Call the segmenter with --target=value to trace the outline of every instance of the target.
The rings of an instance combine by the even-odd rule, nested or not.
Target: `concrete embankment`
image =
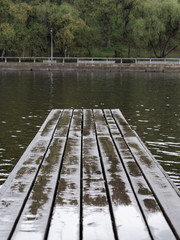
[[[5,63],[1,62],[0,65],[0,71],[4,70],[8,71],[12,70],[29,71],[37,71],[41,70],[54,71],[98,71],[119,72],[180,72],[180,64],[174,65],[176,64],[127,64],[125,63],[121,64],[117,63],[113,64],[96,64],[68,63],[26,63],[28,62],[20,63],[17,62],[13,63]]]

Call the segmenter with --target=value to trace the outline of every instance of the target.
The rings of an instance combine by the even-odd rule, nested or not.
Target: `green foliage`
[[[12,25],[8,23],[1,23],[0,26],[0,33],[1,31],[0,37],[0,41],[2,45],[4,45],[11,46],[14,40],[15,36],[15,31],[13,25]]]
[[[148,45],[153,51],[156,57],[164,57],[173,50],[178,47],[179,43],[179,39],[180,30],[179,32],[180,24],[180,4],[175,0],[164,0],[160,1],[152,0],[147,0],[138,7],[138,11],[135,11],[133,32],[134,38],[139,45]]]
[[[59,56],[70,55],[105,56],[130,57],[142,56],[142,50],[152,56],[152,52],[157,57],[164,57],[173,52],[174,50],[179,48],[180,38],[180,0],[163,0],[159,1],[153,0],[91,0],[7,0],[1,0],[0,15],[0,49],[5,48],[8,55],[46,56],[50,54],[51,28],[53,31],[53,37],[55,54]]]

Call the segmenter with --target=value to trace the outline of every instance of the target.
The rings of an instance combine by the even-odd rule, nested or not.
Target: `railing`
[[[12,62],[20,62],[18,63],[25,62],[32,62],[37,63],[35,62],[54,63],[76,63],[81,64],[85,63],[92,64],[107,64],[105,63],[111,64],[118,63],[123,64],[127,63],[144,64],[180,64],[180,58],[109,58],[93,57],[95,58],[89,57],[52,57],[54,58],[46,57],[2,57],[4,58],[0,58],[0,62],[5,62],[3,63]]]

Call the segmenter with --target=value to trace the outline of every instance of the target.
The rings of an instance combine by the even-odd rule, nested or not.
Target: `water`
[[[4,182],[24,151],[31,141],[51,109],[56,108],[120,108],[125,117],[141,138],[180,190],[180,73],[106,73],[66,72],[62,73],[58,72],[44,72],[0,72],[0,185]]]

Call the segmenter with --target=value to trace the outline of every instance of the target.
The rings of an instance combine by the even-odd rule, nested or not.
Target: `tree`
[[[1,20],[0,29],[0,35],[1,43],[3,43],[8,51],[11,52],[17,52],[19,56],[21,53],[25,51],[25,48],[27,44],[27,20],[29,16],[29,12],[31,11],[31,6],[26,3],[12,2],[14,1],[9,0],[5,0],[2,5],[2,10],[1,8],[0,15],[2,16]]]
[[[55,45],[57,49],[58,49],[61,56],[66,56],[64,55],[68,52],[72,53],[72,49],[75,45],[75,43],[77,44],[81,42],[79,38],[83,35],[80,34],[84,31],[86,33],[87,33],[89,28],[87,27],[85,22],[81,19],[79,15],[79,11],[73,6],[67,3],[64,3],[59,6],[56,6],[56,10],[54,9],[56,11],[51,12],[49,19],[50,23],[50,25],[53,29],[54,33]]]
[[[176,0],[164,0],[160,1],[152,0],[148,0],[141,3],[136,10],[134,17],[134,24],[133,28],[134,38],[136,42],[140,45],[143,43],[148,46],[152,49],[156,57],[164,57],[168,55],[172,51],[178,47],[179,43],[180,17],[179,19],[180,13],[180,3]]]
[[[1,44],[5,47],[3,48],[8,48],[12,47],[13,42],[15,38],[15,31],[13,25],[8,23],[1,23],[0,26],[0,40]]]
[[[93,49],[102,49],[108,48],[114,50],[115,56],[128,57],[132,57],[132,50],[140,49],[144,49],[152,51],[156,57],[165,57],[172,51],[178,48],[180,41],[180,0],[163,0],[159,1],[153,0],[57,0],[1,0],[0,15],[0,46],[2,50],[6,46],[6,52],[10,55],[29,55],[40,56],[49,55],[50,49],[50,39],[51,41],[50,29],[53,29],[54,49],[57,55],[63,56],[68,53],[72,55],[82,53],[92,56]]]

